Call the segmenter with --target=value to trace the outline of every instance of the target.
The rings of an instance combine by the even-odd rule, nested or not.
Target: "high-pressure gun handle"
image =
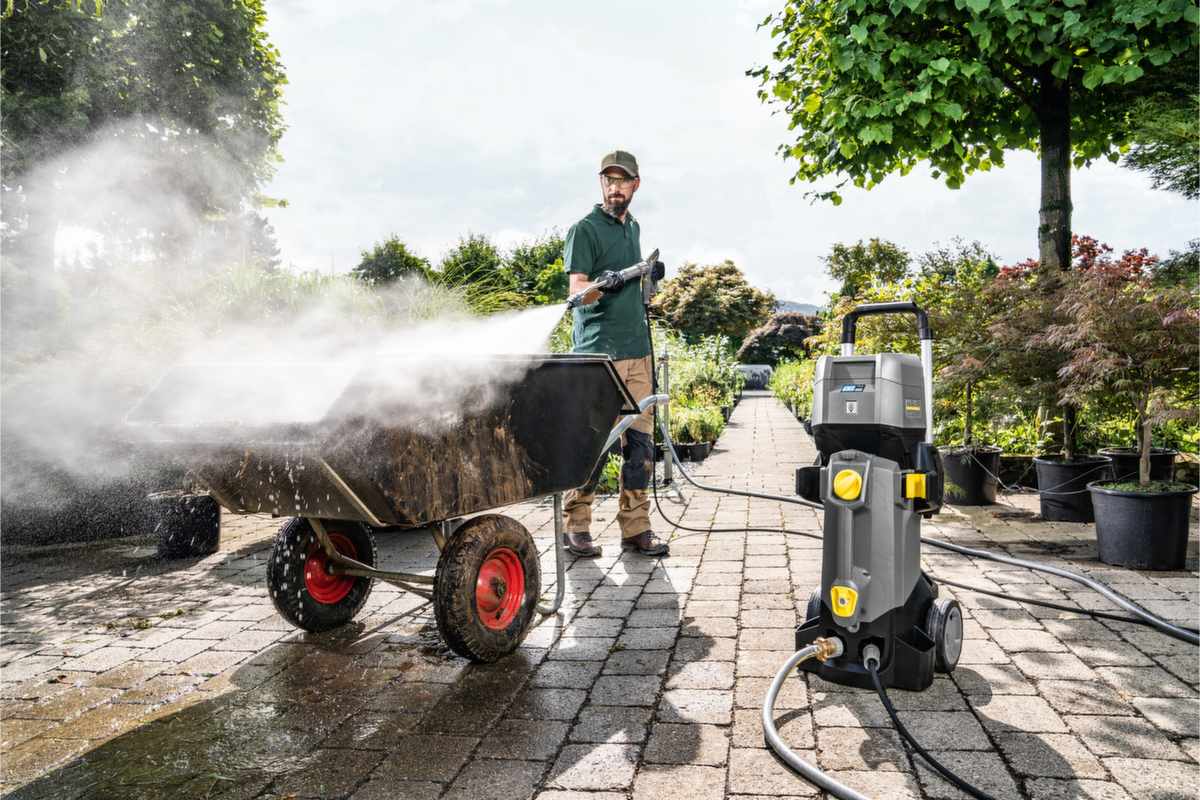
[[[647,258],[619,272],[620,277],[626,281],[642,277],[643,302],[648,305],[649,299],[657,289],[657,282],[650,279],[651,272],[655,263],[658,259],[659,251],[656,247]],[[603,276],[587,288],[567,298],[567,309],[573,309],[581,305],[586,294],[592,291],[608,287],[614,284],[614,279]]]

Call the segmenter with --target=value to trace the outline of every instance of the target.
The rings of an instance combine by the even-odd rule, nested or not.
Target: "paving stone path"
[[[10,798],[479,798],[567,800],[817,797],[821,793],[784,767],[764,743],[759,714],[769,680],[792,652],[793,633],[820,568],[819,514],[797,505],[707,493],[686,486],[661,498],[664,514],[698,531],[678,530],[667,559],[620,553],[611,498],[597,507],[602,558],[570,561],[562,613],[539,623],[518,653],[496,665],[475,666],[450,654],[438,636],[425,601],[378,582],[365,611],[353,624],[322,636],[298,632],[275,615],[264,586],[265,557],[280,520],[225,515],[221,552],[204,559],[159,563],[148,538],[3,550],[0,602],[0,792]],[[1200,793],[1200,660],[1197,649],[1150,629],[951,589],[965,609],[966,641],[959,667],[923,693],[890,692],[899,715],[918,740],[949,767],[996,798],[1196,798]],[[874,798],[962,798],[903,746],[875,695],[797,674],[786,684],[775,707],[778,730],[793,749],[841,781]],[[1092,525],[1041,522],[1035,497],[1015,496],[994,507],[948,509],[924,525],[924,535],[1084,572],[1173,622],[1196,627],[1199,620],[1195,521],[1186,573],[1128,572],[1098,563]],[[747,393],[713,455],[694,471],[708,484],[792,495],[795,467],[812,463],[815,451],[798,422],[764,393]],[[1071,581],[927,547],[922,554],[928,573],[976,586],[1093,609],[1117,610],[1107,601]],[[378,535],[379,562],[387,568],[432,574],[439,556],[431,536],[410,532]],[[541,549],[544,593],[554,595],[551,505],[526,502],[505,511],[531,529]]]

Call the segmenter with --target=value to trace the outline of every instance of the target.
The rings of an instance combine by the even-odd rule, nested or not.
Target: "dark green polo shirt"
[[[623,291],[614,295],[602,295],[598,301],[574,310],[573,352],[609,354],[614,360],[640,358],[650,355],[651,351],[639,280],[628,283]],[[569,273],[584,273],[592,282],[607,270],[620,271],[641,261],[640,228],[635,218],[628,212],[624,223],[604,213],[598,203],[590,214],[571,227],[566,237],[564,248],[564,268]]]

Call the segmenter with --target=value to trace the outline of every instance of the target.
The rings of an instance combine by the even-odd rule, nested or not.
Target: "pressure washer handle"
[[[933,444],[933,406],[932,383],[933,368],[932,351],[932,332],[929,326],[926,312],[913,302],[893,302],[861,305],[848,312],[843,319],[841,342],[841,356],[854,356],[856,324],[859,317],[875,315],[911,313],[916,314],[921,351],[920,357],[923,367],[923,380],[927,423],[925,439],[928,444]]]
[[[657,247],[647,258],[619,272],[620,277],[627,282],[640,277],[649,276],[659,254]],[[591,291],[610,287],[613,283],[613,279],[603,276],[590,286],[567,298],[567,309],[573,309],[583,304],[584,297]]]
[[[843,352],[847,343],[852,348],[855,342],[856,324],[859,317],[877,315],[907,313],[913,313],[917,316],[919,339],[924,340],[932,340],[932,334],[925,311],[912,302],[895,302],[891,303],[868,304],[859,306],[847,313],[843,319],[841,341]],[[842,352],[847,355],[852,353]]]

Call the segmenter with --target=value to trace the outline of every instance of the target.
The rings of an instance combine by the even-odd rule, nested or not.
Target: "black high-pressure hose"
[[[952,772],[938,761],[914,739],[907,729],[899,719],[888,697],[877,672],[879,662],[877,655],[867,657],[864,663],[870,672],[874,686],[895,728],[906,741],[913,747],[916,752],[940,774],[960,789],[978,800],[996,800],[992,796],[972,786]]]

